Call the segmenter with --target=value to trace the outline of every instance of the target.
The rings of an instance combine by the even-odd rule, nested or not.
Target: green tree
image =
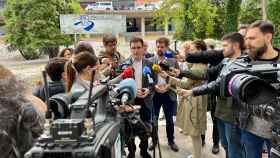
[[[225,33],[227,33],[237,31],[238,25],[238,21],[240,9],[242,0],[227,0],[225,6],[225,18],[224,29]]]
[[[220,39],[224,34],[224,27],[225,11],[225,4],[224,0],[212,0],[212,3],[217,9],[216,13],[217,15],[214,22],[214,30],[212,35],[210,36],[215,39]]]
[[[165,0],[160,9],[156,13],[155,19],[156,19],[158,23],[162,23],[164,21],[169,21],[170,18],[175,24],[175,38],[180,40],[184,40],[198,38],[206,38],[212,35],[214,30],[214,20],[216,17],[216,7],[208,0]],[[167,18],[169,20],[163,20]]]
[[[261,11],[260,0],[247,0],[242,2],[240,14],[239,18],[239,22],[242,24],[249,24],[257,20],[261,20],[262,18]]]
[[[60,30],[59,15],[62,14],[76,13],[80,11],[79,4],[74,0],[8,0],[4,14],[5,16],[7,31],[7,41],[12,45],[16,47],[21,53],[25,59],[34,59],[39,57],[40,53],[40,49],[47,48],[53,48],[52,51],[57,50],[58,46],[71,44],[73,41],[73,37],[69,35],[65,35],[61,34]]]
[[[280,37],[280,18],[279,14],[280,2],[279,0],[269,0],[267,4],[267,12],[268,18],[272,23],[273,21],[273,23],[275,27],[275,35],[276,37]]]

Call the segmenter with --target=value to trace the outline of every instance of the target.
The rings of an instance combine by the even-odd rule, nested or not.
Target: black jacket
[[[222,70],[223,69],[225,65],[229,63],[229,59],[227,58],[226,58],[216,66],[213,67],[207,70],[207,76],[208,80],[210,79],[214,79],[212,81],[202,85],[194,88],[192,89],[194,97],[195,96],[207,94],[213,94],[219,96],[219,90],[220,86],[221,78],[219,75]]]
[[[221,50],[207,50],[209,51],[204,51],[196,53],[190,54],[188,54],[187,58],[186,56],[186,61],[189,63],[198,63],[209,64],[213,66],[218,65],[224,58],[223,51]]]
[[[57,82],[50,82],[49,85],[49,94],[50,92],[49,97],[50,97],[56,94],[63,93],[65,93],[65,87],[63,82],[59,81]],[[44,86],[40,86],[34,89],[36,90],[33,91],[33,95],[38,97],[43,101],[45,101],[45,95]]]

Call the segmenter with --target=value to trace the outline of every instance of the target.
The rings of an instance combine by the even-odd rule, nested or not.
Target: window
[[[3,9],[5,5],[6,1],[5,3],[6,0],[0,0],[0,9]]]

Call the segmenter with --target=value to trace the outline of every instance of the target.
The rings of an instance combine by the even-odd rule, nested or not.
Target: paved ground
[[[167,139],[165,129],[165,120],[159,122],[159,134],[161,147],[162,155],[163,158],[187,158],[187,156],[191,154],[192,149],[191,138],[184,135],[179,132],[178,128],[175,128],[175,140],[177,144],[179,147],[179,152],[173,152],[169,147],[167,144]],[[221,147],[220,149],[220,153],[216,155],[214,155],[211,153],[212,143],[211,133],[212,129],[212,124],[210,116],[208,116],[208,123],[206,137],[206,144],[203,149],[203,153],[202,158],[225,158],[223,149]],[[139,152],[139,147],[137,151]],[[140,158],[140,156],[136,157],[139,158]],[[157,158],[159,158],[158,156],[157,154]]]

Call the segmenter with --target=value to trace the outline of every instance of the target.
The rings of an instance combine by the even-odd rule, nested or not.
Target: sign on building
[[[101,34],[108,33],[117,34],[126,32],[126,20],[125,16],[117,15],[110,15],[106,14],[102,15],[84,15],[69,14],[65,15],[60,15],[60,28],[62,33],[65,34]]]

